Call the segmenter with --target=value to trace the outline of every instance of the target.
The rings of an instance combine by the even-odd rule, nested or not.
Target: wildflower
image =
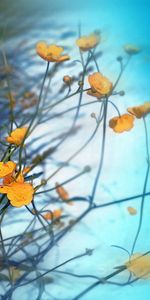
[[[15,174],[16,176],[15,172],[15,168],[12,173],[11,171],[11,174],[9,174],[3,178],[3,185],[5,185],[9,184],[14,181],[15,181]],[[20,177],[20,179],[23,183],[23,179],[24,181],[23,175],[26,175],[29,171],[30,173],[31,167],[25,167],[22,172],[22,174],[21,172],[17,178],[18,181]]]
[[[146,279],[150,278],[150,255],[143,255],[139,253],[136,253],[131,256],[129,261],[125,264],[128,270],[133,273],[136,278],[141,278]]]
[[[16,167],[16,165],[13,161],[9,161],[5,163],[4,162],[0,162],[0,178],[3,178],[13,173]]]
[[[78,39],[77,39],[76,43],[79,48],[83,51],[87,51],[92,49],[96,47],[99,44],[100,40],[100,35],[98,34],[93,34],[95,33],[91,34],[88,36],[83,36]]]
[[[142,105],[137,106],[133,107],[131,107],[127,109],[129,113],[133,114],[136,118],[141,118],[145,116],[149,113],[150,113],[150,101],[148,102],[146,102]]]
[[[142,50],[140,48],[134,45],[128,44],[124,46],[124,51],[129,55],[133,55],[137,54]]]
[[[44,215],[42,216],[47,220],[51,220],[56,219],[61,217],[62,213],[62,209],[56,209],[52,212],[48,212]]]
[[[11,132],[10,136],[6,137],[6,141],[11,144],[14,144],[18,146],[21,144],[26,134],[27,130],[27,128],[25,127],[21,127],[23,128],[17,128]]]
[[[137,214],[137,210],[133,207],[127,207],[127,209],[130,215],[136,215]]]
[[[39,56],[45,60],[49,62],[63,62],[70,59],[71,58],[67,55],[61,55],[64,49],[63,48],[56,45],[48,45],[46,42],[42,41],[38,43],[37,43],[36,47],[36,51]]]
[[[10,183],[6,184],[0,185],[0,193],[5,194],[7,194],[7,198],[9,199],[11,205],[17,207],[19,207],[30,204],[33,198],[34,190],[32,184],[24,182],[24,178],[22,173],[20,173],[15,179],[13,176],[11,181],[10,179]]]
[[[64,201],[68,201],[69,199],[69,194],[65,188],[57,183],[55,184],[56,188],[56,191],[59,197]],[[72,205],[72,204],[70,201],[68,204]]]
[[[113,129],[113,131],[117,133],[121,133],[125,131],[128,131],[132,129],[134,125],[134,116],[127,114],[123,114],[123,115],[115,117],[112,118],[109,122],[109,127]]]
[[[88,80],[92,90],[92,92],[96,92],[102,96],[105,95],[109,94],[111,92],[113,84],[112,86],[112,84],[109,80],[100,73],[98,72],[97,72],[93,73],[94,74],[88,76]]]

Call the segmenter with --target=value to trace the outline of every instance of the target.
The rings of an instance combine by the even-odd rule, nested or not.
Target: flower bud
[[[66,74],[63,78],[64,83],[68,85],[70,85],[72,81],[72,77],[71,77],[67,75]]]

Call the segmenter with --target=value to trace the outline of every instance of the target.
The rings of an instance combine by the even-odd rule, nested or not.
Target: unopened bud
[[[93,111],[91,114],[91,118],[96,118],[96,115]]]
[[[119,94],[120,96],[124,96],[125,94],[125,92],[124,91],[120,91]]]
[[[72,81],[72,77],[71,77],[68,75],[67,75],[63,77],[64,84],[65,82],[66,84],[70,85]]]
[[[88,165],[84,167],[84,172],[90,172],[91,171],[91,167]]]
[[[48,182],[44,179],[41,180],[41,185],[46,185],[47,183]]]
[[[120,62],[124,59],[123,58],[122,56],[119,56],[115,59],[118,59],[116,60]]]
[[[83,87],[83,82],[82,81],[78,81],[78,83],[79,87]]]

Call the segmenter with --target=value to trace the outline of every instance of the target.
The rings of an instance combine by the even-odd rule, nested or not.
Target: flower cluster
[[[19,207],[30,204],[33,198],[34,193],[34,189],[32,184],[25,182],[24,175],[28,172],[29,168],[28,168],[17,174],[16,168],[16,164],[12,161],[9,161],[5,163],[0,162],[0,178],[3,178],[3,183],[0,187],[0,193],[2,194],[6,194],[9,201],[12,206]]]

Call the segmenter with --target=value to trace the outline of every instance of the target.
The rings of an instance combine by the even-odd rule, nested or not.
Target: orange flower
[[[111,82],[105,77],[100,73],[98,72],[97,72],[93,73],[94,74],[88,76],[88,80],[90,85],[93,92],[98,92],[102,97],[102,95],[106,95],[110,93],[112,89],[112,85],[113,86]]]
[[[128,114],[124,114],[121,116],[113,117],[109,122],[109,127],[113,129],[115,133],[121,133],[125,131],[128,131],[132,129],[134,125],[134,116]]]
[[[56,183],[55,185],[56,187],[56,191],[59,197],[64,201],[68,201],[69,199],[69,194],[65,188],[62,186],[58,184],[60,183]],[[72,203],[70,202],[67,203],[70,205],[72,205]]]
[[[5,163],[1,162],[0,163],[0,178],[1,178],[5,177],[13,173],[16,167],[16,165],[13,161],[9,161]]]
[[[11,144],[14,144],[18,146],[21,144],[24,138],[27,131],[27,128],[25,127],[21,127],[23,128],[17,128],[11,132],[10,136],[6,137],[6,141]]]
[[[5,194],[7,194],[7,198],[9,199],[12,206],[19,207],[30,204],[33,198],[34,190],[32,184],[24,182],[24,178],[21,172],[16,179],[12,177],[12,180],[10,180],[10,183],[6,185],[0,185],[0,193]]]
[[[133,207],[127,207],[127,209],[130,215],[136,215],[137,214],[137,210]]]
[[[26,175],[31,169],[31,167],[25,167],[21,173],[19,174],[17,178],[15,178],[15,172],[12,172],[12,173],[8,175],[3,178],[3,185],[7,185],[14,181],[19,181],[19,180],[23,182],[24,180],[23,174],[24,175]]]
[[[100,35],[96,34],[92,33],[94,34],[92,34],[88,36],[83,36],[78,39],[77,39],[76,43],[79,48],[83,51],[87,51],[92,49],[96,47],[99,44],[100,40]]]
[[[146,102],[142,105],[136,106],[135,107],[131,107],[127,109],[129,113],[133,114],[136,118],[141,118],[145,116],[149,113],[150,113],[150,102]]]
[[[70,59],[71,58],[67,55],[61,55],[64,49],[63,48],[56,45],[48,45],[46,42],[42,41],[38,43],[37,43],[36,47],[36,51],[39,56],[45,60],[49,62],[63,62]]]
[[[129,261],[125,264],[128,270],[133,273],[136,278],[141,278],[146,279],[150,278],[150,256],[149,254],[145,255],[139,254],[141,253],[136,253],[131,256]]]
[[[44,215],[42,216],[47,220],[51,220],[55,219],[60,218],[62,214],[62,210],[61,209],[57,209],[52,212],[48,212]]]

